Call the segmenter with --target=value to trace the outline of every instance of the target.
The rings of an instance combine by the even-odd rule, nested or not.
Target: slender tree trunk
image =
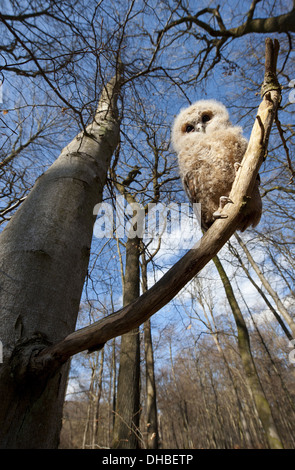
[[[289,326],[292,332],[294,339],[295,337],[295,323],[286,308],[285,308],[278,295],[264,276],[256,263],[250,253],[246,245],[239,236],[237,233],[235,236],[238,241],[240,245],[243,249],[249,261],[259,278],[262,284],[274,301],[276,305],[278,310]]]
[[[251,351],[249,334],[242,314],[233,292],[230,282],[222,265],[217,256],[214,256],[213,260],[223,283],[225,289],[226,295],[232,310],[238,331],[238,345],[241,358],[244,369],[247,382],[255,403],[257,411],[263,427],[270,448],[277,449],[281,449],[283,448],[272,414],[271,409],[263,390],[256,368]]]
[[[51,377],[44,368],[44,376],[35,379],[33,370],[27,368],[30,358],[44,347],[54,343],[74,331],[84,282],[87,271],[94,221],[93,208],[102,198],[102,193],[110,161],[119,139],[119,123],[116,104],[121,84],[117,75],[105,87],[93,122],[66,147],[53,165],[40,177],[29,195],[0,235],[0,339],[3,344],[4,362],[0,367],[0,448],[54,448],[58,446],[64,397],[67,380],[68,364],[66,364]]]
[[[262,290],[257,284],[252,277],[249,271],[246,267],[241,258],[237,250],[236,251],[232,245],[230,245],[230,247],[231,251],[238,260],[242,268],[247,276],[249,280],[256,289],[261,296],[268,307],[273,314],[283,330],[288,339],[290,340],[293,338],[292,335],[286,326],[284,322],[277,311],[275,309]],[[251,257],[250,253],[249,254]]]
[[[206,392],[205,385],[202,377],[204,374],[202,370],[197,366],[196,368],[199,379],[199,383],[200,387],[199,387],[205,413],[205,425],[207,437],[208,448],[212,449],[216,449],[218,448],[216,432],[214,422],[211,411],[210,406],[208,399],[208,395]]]
[[[116,409],[113,442],[113,448],[130,449],[135,449],[139,447],[139,437],[140,399],[140,352],[139,327],[121,336],[121,343],[120,364],[118,378]],[[140,240],[136,237],[134,238],[128,238],[126,246],[126,264],[124,280],[123,304],[127,305],[138,297],[140,292],[139,255]]]
[[[144,341],[145,351],[146,373],[146,411],[147,433],[147,449],[157,449],[159,445],[158,420],[157,413],[156,386],[154,367],[154,360],[150,318],[144,325]],[[147,291],[148,287],[147,282],[147,265],[145,257],[143,252],[142,259],[142,280],[143,292]]]
[[[182,437],[184,444],[184,448],[189,449],[187,448],[193,449],[193,444],[191,436],[191,430],[189,421],[190,421],[187,411],[187,404],[182,394],[177,381],[174,367],[172,349],[170,341],[169,348],[170,356],[171,370],[175,389],[177,397],[176,403],[179,409],[182,423],[183,425],[183,430]]]
[[[112,343],[112,354],[110,370],[110,376],[109,399],[109,413],[108,436],[108,446],[111,446],[113,436],[115,419],[116,399],[116,395],[117,373],[116,350],[116,338],[113,338]],[[111,297],[110,295],[111,300],[112,312],[114,312],[113,297],[112,286],[111,288]]]
[[[213,310],[210,306],[209,310],[213,327],[211,326],[203,300],[201,294],[197,299],[201,306],[205,317],[207,321],[207,326],[209,330],[213,333],[213,339],[216,345],[218,351],[224,363],[234,391],[239,412],[238,419],[238,430],[240,438],[242,443],[250,444],[251,442],[246,419],[241,400],[240,400],[238,388],[235,377],[228,362],[226,355],[220,343],[218,329],[216,325],[215,320],[213,313]],[[232,423],[236,420],[232,419]]]
[[[82,445],[82,449],[86,449],[90,445],[86,443],[88,442],[86,441],[91,442],[92,422],[93,410],[93,401],[95,386],[95,385],[96,364],[93,364],[91,368],[92,370],[88,395],[88,402],[86,420],[84,429]]]
[[[238,425],[239,433],[242,444],[245,444],[246,447],[249,446],[251,447],[251,440],[247,422],[245,414],[242,403],[240,398],[238,389],[234,375],[232,372],[226,356],[220,344],[219,339],[217,331],[214,336],[214,340],[225,365],[231,383],[234,390],[235,395],[238,409],[239,413],[238,420]],[[216,329],[215,323],[214,326]],[[212,311],[211,314],[212,316]]]
[[[115,420],[116,400],[116,392],[117,374],[116,353],[116,338],[113,339],[112,350],[112,400],[112,434],[110,434],[110,437],[109,442],[111,442],[111,435],[113,435],[114,431]]]
[[[271,353],[263,337],[253,316],[250,310],[249,309],[249,313],[251,317],[251,319],[260,340],[269,359],[273,369],[275,373],[278,377],[280,381],[283,391],[284,391],[286,400],[292,411],[293,416],[293,420],[295,417],[295,405],[291,395],[286,385],[285,380],[281,372],[278,367],[277,368],[276,362],[273,358]],[[294,370],[292,369],[293,376],[294,378]],[[282,398],[282,395],[279,397]],[[290,415],[289,418],[291,418]],[[268,372],[269,374],[269,369]]]
[[[150,319],[144,324],[144,340],[145,350],[146,372],[146,411],[147,433],[147,449],[157,449],[159,445],[158,425],[157,414],[156,387],[155,377],[154,370],[154,362],[153,349],[151,329],[151,324]]]
[[[95,449],[97,444],[98,444],[98,428],[99,414],[100,404],[102,389],[102,379],[103,375],[104,359],[104,349],[102,349],[101,352],[100,363],[98,379],[97,383],[96,392],[94,399],[94,403],[93,424],[92,445],[92,449]]]

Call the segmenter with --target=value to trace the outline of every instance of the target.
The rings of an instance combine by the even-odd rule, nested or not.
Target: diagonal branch
[[[267,34],[277,32],[281,33],[284,32],[295,32],[295,7],[290,12],[275,17],[263,18],[257,18],[248,20],[240,26],[228,30],[231,36],[238,37],[248,34],[253,33],[258,33]]]
[[[276,32],[295,32],[295,7],[293,6],[292,10],[287,13],[275,17],[263,18],[253,18],[254,12],[257,4],[261,0],[253,0],[247,15],[247,18],[245,22],[239,26],[227,29],[223,22],[219,12],[219,7],[215,8],[205,8],[194,15],[188,14],[183,17],[168,23],[162,30],[158,32],[158,38],[163,36],[169,30],[183,24],[189,29],[193,23],[213,38],[234,38],[243,36],[252,33],[257,33],[266,34]],[[211,14],[216,18],[219,28],[215,28],[209,25],[209,22],[200,20],[199,17],[207,13]]]
[[[65,362],[73,355],[87,349],[101,348],[107,340],[123,334],[140,325],[169,302],[218,252],[234,233],[245,208],[251,196],[259,169],[265,157],[271,128],[281,97],[280,90],[275,73],[277,56],[279,45],[276,40],[266,39],[266,48],[265,75],[267,82],[262,85],[262,100],[255,120],[247,150],[233,185],[230,197],[234,204],[227,205],[224,210],[229,218],[217,220],[196,245],[189,251],[152,287],[130,304],[87,327],[74,332],[58,343],[45,348],[31,360],[30,369],[37,374],[41,371],[47,370],[51,371]]]

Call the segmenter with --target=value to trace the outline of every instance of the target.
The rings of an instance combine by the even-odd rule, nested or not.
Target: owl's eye
[[[190,132],[194,131],[194,126],[190,125],[187,125],[185,129],[186,134],[187,133],[191,133]]]
[[[202,117],[202,123],[206,123],[206,122],[210,121],[211,118],[210,115],[206,114],[205,113]]]

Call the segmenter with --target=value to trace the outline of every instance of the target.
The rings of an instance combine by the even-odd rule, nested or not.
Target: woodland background
[[[0,122],[0,213],[2,230],[29,193],[38,177],[54,162],[64,147],[93,117],[101,91],[122,61],[124,68],[124,83],[119,95],[120,141],[112,159],[104,192],[104,202],[114,203],[116,195],[124,195],[127,201],[146,205],[151,202],[187,202],[178,177],[176,156],[170,146],[171,123],[181,108],[199,99],[212,98],[222,101],[229,109],[232,122],[243,126],[245,137],[249,136],[260,100],[260,87],[263,80],[265,40],[267,36],[280,40],[278,76],[282,88],[282,103],[271,135],[267,157],[260,171],[263,217],[257,228],[232,237],[218,255],[245,323],[244,333],[249,334],[252,358],[278,433],[285,448],[294,448],[295,422],[294,388],[295,374],[291,340],[295,337],[294,260],[294,123],[295,97],[289,82],[295,78],[294,25],[294,4],[290,1],[221,1],[219,7],[213,2],[182,0],[127,1],[111,0],[66,2],[2,0],[0,17],[2,98]],[[63,415],[60,448],[103,448],[107,447],[191,449],[196,448],[265,448],[269,446],[242,360],[238,342],[238,322],[225,291],[220,269],[211,261],[172,301],[138,329],[124,335],[125,339],[115,338],[98,351],[81,353],[72,358]],[[138,243],[135,263],[127,257],[128,239],[98,239],[93,237],[89,266],[81,300],[77,329],[117,310],[154,284],[184,253],[178,243]],[[131,362],[122,360],[123,350]],[[269,19],[257,24],[255,18]]]

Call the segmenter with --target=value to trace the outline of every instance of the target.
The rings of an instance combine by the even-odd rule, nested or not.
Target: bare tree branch
[[[219,12],[219,7],[215,8],[206,8],[193,15],[189,14],[177,20],[168,23],[158,34],[158,38],[163,36],[170,29],[180,25],[185,24],[188,29],[194,24],[205,31],[207,33],[213,38],[227,38],[238,37],[255,32],[263,34],[275,32],[295,32],[295,7],[288,13],[274,17],[264,18],[257,18],[253,19],[255,8],[260,0],[253,0],[247,15],[247,20],[240,26],[233,28],[226,29],[225,25]],[[212,14],[217,20],[219,29],[215,29],[206,22],[199,19],[202,16],[207,13]]]
[[[270,132],[281,97],[280,88],[277,81],[275,71],[279,43],[268,38],[266,42],[265,81],[262,87],[262,101],[259,107],[252,131],[248,147],[230,193],[230,199],[235,203],[226,206],[224,210],[228,217],[224,219],[217,220],[196,245],[189,251],[152,287],[133,302],[114,313],[92,324],[69,335],[62,341],[52,346],[47,347],[32,359],[29,367],[30,371],[37,374],[45,370],[51,371],[66,361],[73,355],[83,350],[103,347],[104,343],[112,338],[123,334],[140,325],[169,302],[218,252],[235,231],[251,196],[258,172],[265,156]],[[273,76],[273,82],[269,79]],[[260,130],[263,125],[263,132]]]

